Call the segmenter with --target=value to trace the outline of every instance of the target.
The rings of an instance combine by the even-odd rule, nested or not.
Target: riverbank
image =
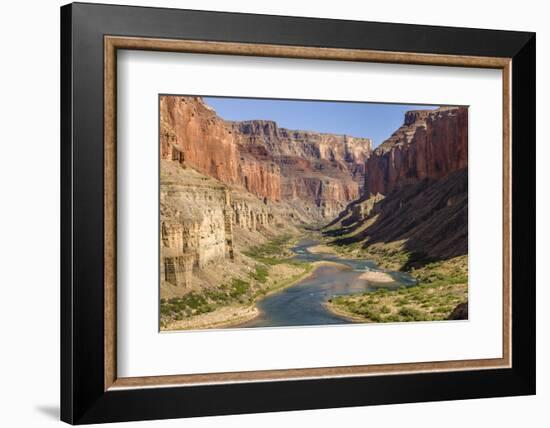
[[[204,288],[195,287],[184,294],[161,299],[161,315],[160,326],[162,331],[230,327],[241,324],[254,318],[259,314],[255,304],[267,296],[289,287],[305,278],[318,266],[324,264],[332,264],[332,262],[314,263],[294,260],[295,253],[291,250],[304,235],[281,235],[262,244],[242,251],[242,261],[238,264],[245,266],[245,269],[231,271],[230,266],[219,266],[218,270],[223,268],[219,286]]]
[[[349,267],[340,263],[329,261],[316,261],[308,264],[310,267],[309,271],[298,277],[290,279],[288,282],[275,289],[271,290],[260,298],[255,303],[256,305],[260,303],[268,297],[281,292],[298,284],[316,274],[317,269],[323,266],[331,266],[336,267],[342,270],[349,270]],[[261,311],[258,309],[253,317],[235,321],[226,327],[238,327],[254,320],[262,315]]]
[[[372,321],[367,320],[362,316],[354,313],[336,304],[331,300],[324,303],[324,307],[331,313],[349,321],[353,323],[367,323]]]
[[[161,302],[161,330],[185,330],[282,325],[316,325],[344,322],[396,322],[438,320],[447,318],[457,305],[467,301],[467,256],[443,262],[431,263],[420,269],[413,269],[406,275],[401,272],[378,271],[373,263],[327,252],[318,241],[300,236],[281,236],[242,253],[249,267],[247,272],[230,275],[220,287],[191,291],[186,295]],[[414,278],[418,284],[394,289],[400,284],[414,284]],[[300,284],[290,293],[284,290]],[[380,288],[373,291],[373,286]]]
[[[450,260],[432,263],[420,269],[415,270],[411,273],[420,281],[420,285],[412,286],[407,288],[403,287],[397,290],[389,290],[382,288],[376,291],[364,293],[357,295],[346,295],[334,297],[327,302],[326,308],[333,313],[354,322],[388,322],[431,321],[446,320],[459,304],[467,302],[468,298],[467,269],[467,256],[462,256]]]
[[[203,329],[223,328],[228,327],[245,322],[254,318],[258,315],[258,310],[254,305],[245,307],[239,306],[229,306],[220,308],[212,312],[195,316],[191,318],[172,322],[165,326],[164,331],[190,330]]]
[[[307,264],[301,264],[304,268],[303,272],[292,275],[285,280],[273,281],[273,286],[264,289],[262,293],[257,295],[250,304],[244,305],[232,305],[218,308],[211,312],[194,316],[186,319],[178,320],[168,323],[164,326],[163,331],[205,329],[237,327],[247,322],[251,321],[260,315],[260,312],[256,306],[260,301],[269,296],[282,291],[294,285],[312,275],[317,268],[321,266],[336,266],[347,269],[347,267],[339,263],[328,261],[318,261]],[[275,266],[277,273],[276,278],[281,278],[281,270],[288,272],[284,263]]]
[[[406,266],[411,256],[409,253],[403,250],[404,241],[396,241],[389,243],[376,243],[364,249],[360,243],[355,242],[344,245],[339,245],[335,243],[335,238],[319,232],[314,237],[321,242],[308,250],[315,254],[330,254],[345,258],[373,261],[379,268],[394,271],[404,271],[403,267]]]
[[[338,253],[334,248],[328,245],[323,244],[319,244],[308,248],[308,251],[313,254],[332,254],[337,255]]]
[[[195,328],[209,328],[230,325],[255,317],[256,312],[251,310],[257,300],[271,291],[285,285],[291,280],[296,280],[310,271],[310,267],[303,263],[297,263],[291,260],[293,254],[291,249],[300,236],[284,234],[276,237],[260,245],[240,252],[235,261],[213,266],[208,272],[204,271],[200,274],[206,276],[203,284],[216,284],[209,286],[195,284],[187,290],[177,290],[180,294],[173,295],[175,290],[164,290],[164,296],[160,302],[160,330],[171,330]],[[197,274],[196,278],[199,282],[203,278]]]
[[[362,279],[367,281],[371,281],[379,283],[394,283],[395,281],[388,273],[380,271],[368,271],[359,275],[359,279]]]

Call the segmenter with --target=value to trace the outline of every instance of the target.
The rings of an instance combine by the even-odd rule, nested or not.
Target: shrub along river
[[[337,324],[351,323],[351,321],[332,313],[325,307],[325,303],[333,296],[363,293],[376,290],[381,287],[392,289],[416,284],[416,280],[406,273],[387,271],[378,268],[376,264],[369,260],[343,258],[333,254],[312,252],[308,250],[320,243],[310,239],[304,239],[291,249],[296,255],[292,258],[297,261],[316,262],[329,262],[316,267],[309,276],[295,284],[279,292],[268,296],[257,303],[260,314],[254,319],[237,327],[265,327]],[[393,282],[377,282],[360,278],[367,271],[384,272],[392,278]]]

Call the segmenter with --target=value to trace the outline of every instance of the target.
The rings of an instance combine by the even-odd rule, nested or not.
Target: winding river
[[[389,289],[413,285],[417,282],[406,273],[386,271],[378,268],[376,264],[369,260],[342,258],[334,254],[309,252],[309,248],[316,246],[320,242],[310,239],[303,239],[292,249],[295,254],[294,260],[312,262],[321,261],[333,262],[317,266],[309,276],[295,284],[279,292],[270,295],[258,302],[257,306],[260,311],[260,315],[254,319],[238,326],[242,327],[266,327],[340,324],[351,323],[351,321],[334,314],[327,310],[324,303],[333,296],[360,293],[373,291],[382,286]],[[395,282],[387,283],[378,283],[358,278],[361,274],[368,270],[373,271],[383,271],[393,278]]]

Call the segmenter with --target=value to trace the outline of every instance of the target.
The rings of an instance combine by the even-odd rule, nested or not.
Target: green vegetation
[[[177,297],[168,299],[161,299],[160,305],[161,321],[164,325],[170,320],[174,320],[178,321],[186,318],[211,312],[220,307],[236,301],[246,304],[249,300],[247,297],[251,287],[249,282],[234,277],[229,284],[225,284],[217,289],[211,289],[203,290],[200,294],[196,292],[191,292],[181,297]]]
[[[182,297],[167,299],[168,300],[162,299],[161,302],[160,311],[163,318],[172,317],[177,320],[182,319],[191,315],[205,313],[212,311],[213,307],[204,296],[194,293],[190,293]]]
[[[420,284],[406,288],[402,287],[396,290],[379,289],[375,291],[357,295],[339,296],[331,299],[328,306],[336,312],[367,322],[390,322],[446,320],[457,304],[467,301],[467,256],[462,256],[450,260],[431,263],[419,269],[412,270],[411,274],[419,280]]]
[[[292,239],[292,235],[282,235],[266,243],[259,246],[253,247],[243,252],[243,254],[257,261],[266,265],[274,265],[287,262],[292,255],[289,249]]]
[[[229,295],[234,298],[238,298],[246,294],[247,292],[250,288],[250,284],[247,282],[240,279],[233,279],[229,288]]]
[[[363,258],[370,259],[376,262],[380,266],[387,269],[396,270],[401,270],[409,261],[410,257],[410,253],[402,250],[399,244],[391,245],[387,244],[385,245],[375,245],[371,246],[367,249],[362,249],[361,253]]]
[[[283,288],[295,282],[303,276],[311,271],[313,267],[310,263],[291,260],[292,254],[288,249],[293,242],[293,237],[289,235],[283,235],[260,246],[250,248],[245,254],[256,261],[254,269],[244,276],[233,278],[216,288],[204,289],[199,292],[192,291],[183,296],[166,299],[161,299],[160,304],[161,322],[162,326],[167,326],[170,322],[178,321],[214,311],[220,308],[232,305],[250,305],[260,298],[270,293]],[[271,271],[277,265],[284,265],[298,269],[291,269],[292,274],[282,279],[269,278]]]
[[[376,244],[372,245],[367,248],[363,248],[362,243],[358,242],[346,243],[344,246],[325,239],[325,245],[328,245],[332,248],[339,254],[344,257],[358,258],[372,260],[380,267],[391,270],[401,270],[408,265],[413,257],[411,253],[402,250],[402,243],[398,241],[387,244]]]
[[[468,260],[466,255],[445,261],[440,261],[427,264],[420,268],[411,270],[411,274],[421,282],[431,284],[435,286],[439,285],[456,284],[467,283],[468,279],[468,270],[467,268]]]
[[[250,276],[255,280],[263,284],[267,282],[268,277],[269,273],[269,269],[267,267],[260,265],[256,265],[255,270],[255,272],[251,273]]]

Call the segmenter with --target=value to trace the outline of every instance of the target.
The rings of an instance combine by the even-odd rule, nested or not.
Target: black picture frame
[[[535,394],[535,99],[535,33],[260,15],[74,3],[61,7],[61,420],[73,424],[78,424],[339,407],[523,395]],[[443,372],[226,384],[104,391],[104,253],[104,237],[103,64],[105,35],[359,49],[436,54],[507,57],[512,61],[512,368]]]

